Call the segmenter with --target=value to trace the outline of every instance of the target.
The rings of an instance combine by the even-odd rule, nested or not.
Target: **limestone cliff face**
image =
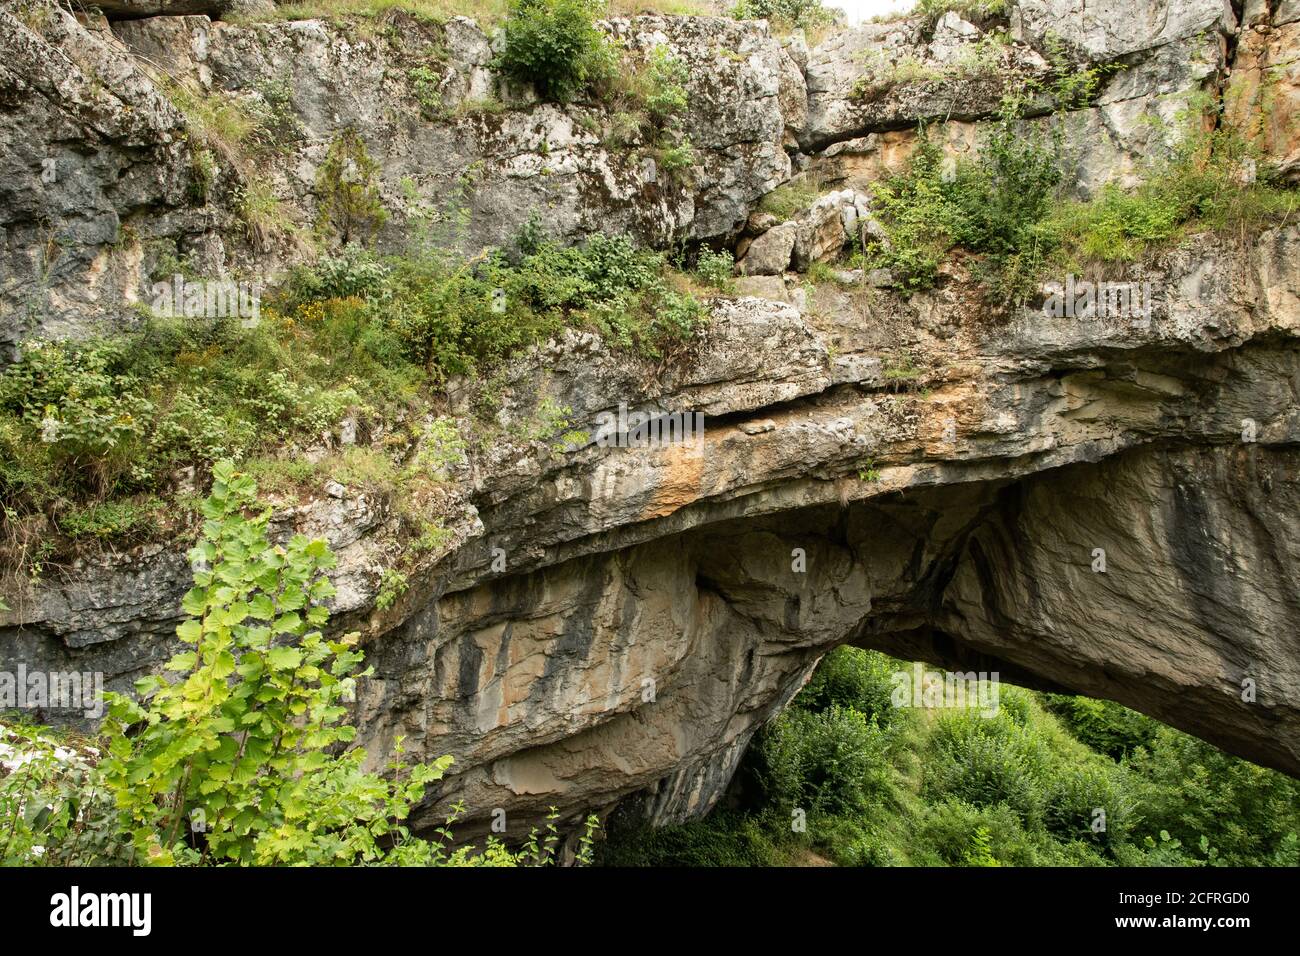
[[[636,52],[664,42],[692,63],[690,134],[702,157],[694,180],[664,181],[635,149],[610,150],[583,124],[584,104],[562,110],[506,89],[504,112],[424,119],[409,89],[409,69],[429,43],[440,50],[443,101],[453,105],[491,91],[490,39],[466,19],[371,33],[319,21],[242,25],[193,16],[79,22],[61,15],[36,29],[0,11],[0,211],[5,229],[2,337],[77,332],[126,317],[155,266],[146,243],[122,242],[123,228],[208,257],[213,269],[274,268],[299,254],[289,245],[252,249],[219,198],[199,205],[184,188],[181,117],[157,88],[153,66],[244,96],[287,77],[298,138],[288,161],[269,174],[292,215],[310,221],[315,170],[338,128],[357,128],[377,160],[392,216],[379,242],[395,245],[418,211],[434,206],[472,169],[466,250],[506,238],[537,208],[560,235],[629,230],[647,242],[710,238],[740,251],[740,296],[716,299],[707,340],[690,360],[648,375],[589,334],[570,332],[514,361],[501,376],[499,419],[522,420],[545,398],[568,407],[581,427],[617,410],[704,413],[702,444],[554,450],[539,442],[503,442],[460,467],[447,490],[448,543],[420,565],[406,594],[387,612],[373,607],[392,540],[386,502],[344,491],[279,513],[278,527],[325,534],[340,554],[338,622],[363,631],[376,674],[358,693],[360,736],[377,764],[400,735],[417,755],[453,754],[456,771],[418,822],[432,825],[454,800],[468,805],[467,836],[499,806],[521,834],[553,804],[569,819],[634,799],[658,823],[705,813],[719,798],[754,731],[788,702],[827,650],[845,641],[1042,686],[1114,698],[1258,762],[1300,775],[1300,351],[1300,227],[1287,223],[1254,236],[1200,237],[1128,271],[1124,279],[1152,283],[1149,318],[1054,318],[1033,307],[991,316],[957,264],[934,291],[904,298],[870,276],[806,287],[790,271],[830,258],[872,219],[866,184],[909,154],[917,119],[950,119],[948,149],[967,150],[1000,98],[999,76],[1046,72],[1050,33],[1089,63],[1123,63],[1096,98],[1063,118],[1080,193],[1132,178],[1172,94],[1241,87],[1246,97],[1294,98],[1294,73],[1266,67],[1289,49],[1300,7],[1187,0],[1101,8],[1071,0],[1022,0],[1010,12],[1012,37],[992,68],[969,65],[986,32],[954,15],[842,30],[813,50],[752,23],[647,16],[609,25]],[[0,622],[0,660],[105,671],[119,688],[167,656],[188,572],[181,543],[92,558],[20,595]],[[828,193],[788,224],[753,215],[758,199],[800,168],[818,172]],[[1292,130],[1279,122],[1258,133],[1273,159],[1294,166]],[[920,81],[871,66],[881,50],[928,65]],[[463,428],[474,428],[468,389],[453,385],[450,398]],[[40,158],[53,155],[71,175],[42,185]],[[59,257],[42,260],[46,223],[61,224]]]
[[[291,230],[312,226],[318,202],[317,173],[333,142],[345,129],[357,132],[380,167],[374,184],[389,215],[377,238],[380,248],[395,249],[419,232],[471,254],[508,239],[535,213],[552,234],[573,242],[594,231],[624,232],[659,247],[679,238],[724,236],[738,229],[760,197],[791,176],[791,159],[783,148],[787,101],[803,92],[802,74],[780,45],[761,26],[720,19],[644,17],[608,25],[634,63],[659,45],[670,47],[689,69],[690,112],[684,125],[698,160],[689,178],[658,169],[651,148],[636,135],[615,147],[598,135],[609,110],[598,104],[540,104],[530,90],[495,87],[490,40],[471,19],[453,18],[441,27],[402,13],[382,22],[291,21],[243,25],[190,16],[79,22],[55,9],[34,29],[0,9],[4,146],[0,148],[0,224],[11,238],[3,251],[5,282],[0,288],[0,345],[38,330],[71,333],[96,321],[127,322],[142,303],[163,256],[188,257],[199,273],[265,276],[304,255]],[[165,94],[167,83],[189,80],[200,90],[275,116],[283,159],[252,171],[219,154],[209,195],[196,198],[183,116]],[[250,246],[237,217],[238,189],[253,174],[273,190],[287,216],[283,233]]]

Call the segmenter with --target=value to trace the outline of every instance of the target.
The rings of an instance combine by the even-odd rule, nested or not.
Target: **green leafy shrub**
[[[514,79],[532,84],[543,99],[566,102],[583,92],[590,84],[610,74],[615,69],[615,56],[612,47],[594,23],[604,4],[597,0],[512,0],[505,26],[504,45],[496,63],[498,69]]]
[[[17,447],[9,448],[0,475],[22,474],[15,457],[29,454],[52,470],[62,470],[71,486],[86,492],[104,496],[130,477],[135,460],[140,456],[156,406],[143,383],[130,369],[130,354],[122,340],[81,343],[35,342],[28,344],[19,360],[6,368],[0,379],[0,410],[16,419],[14,431]]]
[[[953,208],[949,219],[954,242],[988,257],[986,273],[999,297],[1009,299],[1025,293],[1033,277],[1021,274],[1018,258],[1035,244],[1034,227],[1053,207],[1061,180],[1057,145],[1048,142],[1039,129],[1020,126],[1021,105],[1012,102],[1004,106],[1003,115],[982,143],[977,163],[958,167],[958,175],[949,193]]]
[[[610,145],[647,147],[658,166],[670,178],[684,179],[683,174],[696,164],[695,150],[681,127],[689,105],[687,65],[666,46],[658,45],[651,49],[643,62],[630,69],[619,70],[602,87],[602,98],[606,101],[611,116],[606,136]]]
[[[818,711],[824,711],[835,705],[853,709],[885,728],[897,713],[891,702],[895,666],[889,658],[848,646],[834,648],[823,658],[813,676],[797,698],[799,706]]]
[[[1069,50],[1065,42],[1054,32],[1048,31],[1045,40],[1045,53],[1051,67],[1050,91],[1058,111],[1075,110],[1094,103],[1106,80],[1125,67],[1117,63],[1090,64],[1078,54]]]
[[[1150,748],[1161,725],[1151,719],[1111,701],[1082,697],[1052,694],[1044,696],[1045,702],[1074,736],[1091,748],[1117,760],[1141,747]]]
[[[452,758],[408,766],[398,758],[383,776],[362,769],[365,751],[345,746],[356,737],[344,705],[363,672],[355,634],[333,641],[323,637],[333,588],[326,574],[335,561],[325,541],[296,536],[283,545],[271,546],[266,535],[270,510],[258,504],[253,480],[224,461],[215,466],[212,493],[203,503],[203,537],[191,552],[195,585],[181,602],[188,617],[176,630],[184,649],[165,665],[172,678],[151,675],[137,683],[143,703],[109,693],[103,757],[92,747],[72,751],[52,745],[42,733],[2,729],[6,776],[0,779],[0,805],[12,813],[5,862],[44,855],[50,860],[165,864],[354,865],[512,865],[553,860],[554,833],[533,837],[519,856],[490,838],[480,855],[468,847],[450,852],[441,840],[414,839],[405,822],[429,784],[442,777]],[[94,796],[111,793],[115,810]],[[589,853],[592,821],[588,822],[584,853]]]
[[[498,312],[500,297],[513,290],[515,276],[500,259],[492,259],[478,274],[466,266],[448,263],[435,256],[403,261],[396,264],[389,286],[390,299],[371,313],[394,335],[408,357],[437,379],[447,374],[463,374],[491,364],[559,327],[559,315],[531,308],[531,304],[517,300]]]
[[[380,589],[375,600],[376,609],[383,611],[392,607],[409,586],[407,575],[394,568],[388,568],[382,573]]]
[[[898,284],[910,291],[933,286],[940,262],[954,244],[987,256],[985,275],[997,296],[1005,300],[1024,293],[1034,267],[1041,265],[1035,230],[1053,203],[1061,176],[1054,149],[1043,142],[1042,137],[1018,127],[1019,108],[1009,102],[1000,121],[986,137],[976,161],[958,164],[945,160],[938,146],[924,138],[905,171],[872,186],[887,241],[870,244],[867,251],[876,265],[891,269]],[[1020,260],[1028,249],[1036,258],[1026,266]]]
[[[652,122],[661,129],[677,124],[688,109],[689,102],[687,87],[689,71],[684,61],[674,55],[666,46],[658,45],[651,51],[644,74],[644,87],[641,93],[642,103]]]
[[[293,84],[290,75],[286,71],[277,78],[268,80],[258,85],[257,90],[261,98],[261,103],[257,111],[259,127],[259,138],[267,147],[285,154],[303,138],[303,127],[295,108],[293,100]]]
[[[150,320],[139,330],[100,340],[27,343],[18,361],[0,373],[0,488],[8,507],[3,521],[10,524],[27,514],[45,513],[69,536],[109,538],[144,531],[148,515],[159,510],[149,498],[169,492],[172,473],[180,467],[208,464],[223,456],[248,454],[265,444],[310,436],[314,440],[360,399],[344,372],[308,350],[289,356],[280,320],[271,315],[256,329],[243,329],[234,321]]]
[[[728,292],[733,288],[734,256],[729,250],[715,251],[705,248],[698,253],[696,271],[702,281],[723,292]]]
[[[884,740],[881,731],[862,714],[851,708],[832,704],[827,710],[818,712],[792,708],[762,730],[758,749],[759,768],[757,772],[766,792],[777,807],[802,809],[808,813],[841,813],[861,809],[879,782],[875,773],[879,769]]]
[[[834,22],[835,14],[822,4],[822,0],[740,0],[731,10],[731,15],[734,19],[743,20],[765,19],[770,20],[782,27],[808,29],[827,25]]]
[[[1005,803],[979,807],[957,799],[945,799],[928,808],[917,828],[917,839],[934,857],[936,862],[954,866],[1020,866],[1041,865],[1044,861],[1042,852],[1024,826],[1021,817]]]
[[[111,756],[104,761],[105,778],[130,822],[134,846],[140,860],[197,862],[204,856],[241,863],[367,863],[403,853],[401,841],[410,836],[400,822],[451,761],[406,768],[407,781],[395,786],[361,770],[362,751],[354,750],[334,760],[326,756],[330,747],[351,741],[356,731],[342,721],[361,657],[353,648],[355,636],[328,642],[320,630],[329,616],[323,604],[334,592],[325,573],[333,564],[326,542],[296,537],[285,546],[272,548],[265,537],[269,510],[247,517],[256,503],[254,482],[226,461],[215,466],[212,494],[203,504],[204,536],[190,556],[199,569],[182,605],[189,617],[176,632],[188,647],[166,665],[179,679],[145,678],[137,687],[146,704],[112,695],[107,726]],[[387,852],[381,843],[390,833],[400,842]]]
[[[136,684],[142,702],[111,693],[100,747],[61,748],[42,731],[0,727],[4,775],[0,777],[0,806],[10,823],[4,862],[97,863],[311,865],[511,865],[553,863],[556,838],[553,818],[545,836],[534,832],[521,854],[512,853],[491,837],[480,853],[471,847],[450,851],[443,840],[415,839],[405,822],[432,782],[441,778],[452,758],[411,765],[401,762],[401,744],[386,776],[364,770],[365,750],[346,747],[356,737],[345,708],[358,678],[366,676],[354,633],[334,641],[324,637],[334,558],[325,541],[297,536],[275,547],[266,539],[270,510],[257,503],[255,482],[227,461],[216,464],[211,495],[203,502],[203,537],[190,553],[195,583],[181,603],[188,617],[176,630],[184,649],[164,667],[174,677],[148,676]],[[589,820],[580,857],[589,859],[594,818]]]
[[[315,300],[356,298],[371,299],[381,297],[391,270],[358,244],[348,244],[338,256],[323,255],[310,268],[300,267],[294,272],[287,292],[299,303]]]
[[[1090,764],[1059,767],[1047,780],[1044,789],[1044,822],[1047,830],[1064,841],[1086,840],[1108,848],[1116,846],[1128,839],[1131,821],[1132,803],[1122,776],[1114,769]]]
[[[637,249],[627,236],[609,237],[597,233],[582,246],[565,248],[546,241],[523,260],[509,283],[519,297],[537,309],[557,309],[585,317],[615,343],[650,357],[658,357],[694,338],[705,318],[704,307],[688,294],[676,292],[665,280],[666,261],[663,254]]]
[[[980,808],[1003,804],[1015,811],[1026,824],[1032,825],[1040,819],[1043,806],[1042,782],[1045,770],[1041,743],[1034,735],[1002,716],[987,718],[977,713],[964,711],[946,714],[937,722],[926,761],[925,780],[926,793],[936,799],[956,799]]]
[[[421,108],[422,115],[427,119],[437,118],[443,111],[441,88],[443,76],[425,64],[408,70],[408,77],[414,94]]]
[[[1295,865],[1283,862],[1293,857],[1300,834],[1300,781],[1223,753],[1209,744],[1167,727],[1160,727],[1150,747],[1137,748],[1128,764],[1135,778],[1134,789],[1136,805],[1134,830],[1158,848],[1169,841],[1154,842],[1159,831],[1166,831],[1182,845],[1181,853],[1202,861],[1209,861],[1211,849],[1224,865]]]
[[[987,284],[991,298],[1003,305],[1028,299],[1048,269],[1079,271],[1089,263],[1130,261],[1195,231],[1237,232],[1291,215],[1298,207],[1296,192],[1271,182],[1254,148],[1229,126],[1206,124],[1205,104],[1195,101],[1179,115],[1180,134],[1171,156],[1154,158],[1141,185],[1128,191],[1111,184],[1087,202],[1060,202],[1059,142],[1021,120],[1026,90],[1008,96],[1001,119],[985,139],[975,160],[958,163],[943,160],[940,149],[924,138],[905,171],[873,185],[878,213],[886,240],[869,243],[865,251],[870,264],[891,269],[899,286],[912,292],[933,286],[943,257],[956,245],[978,255],[974,274]]]
[[[0,830],[0,866],[64,866],[123,865],[130,861],[129,841],[119,833],[117,812],[112,793],[106,787],[98,767],[99,750],[85,742],[50,730],[18,721],[0,724],[0,819],[6,822]]]
[[[656,152],[658,166],[671,177],[680,175],[694,166],[698,160],[693,146],[688,138],[683,138],[673,144],[660,148]]]
[[[1196,856],[1193,850],[1184,846],[1181,840],[1173,837],[1166,831],[1161,830],[1157,836],[1147,835],[1137,844],[1123,844],[1115,850],[1118,865],[1128,867],[1197,867],[1206,865],[1204,858]],[[1204,846],[1208,856],[1208,840]]]
[[[998,713],[1013,725],[1023,728],[1029,727],[1039,720],[1040,707],[1036,703],[1036,697],[1030,692],[1016,686],[1001,684],[998,700]]]
[[[913,291],[928,289],[934,284],[939,265],[951,244],[951,235],[945,224],[950,218],[944,186],[940,178],[941,152],[927,141],[921,144],[904,173],[872,184],[875,207],[886,234],[883,241],[868,243],[865,250],[873,266],[889,269],[896,284],[904,290]]]
[[[676,356],[700,333],[707,318],[707,310],[694,296],[663,287],[654,290],[654,295],[635,299],[623,299],[601,304],[591,311],[596,325],[606,337],[616,344],[650,358],[662,359]]]
[[[1172,156],[1157,163],[1139,186],[1129,191],[1110,185],[1090,202],[1064,204],[1042,223],[1036,235],[1043,247],[1061,249],[1057,259],[1070,264],[1089,261],[1134,261],[1152,248],[1168,244],[1193,231],[1237,232],[1264,222],[1286,219],[1300,207],[1297,192],[1274,183],[1256,148],[1232,128],[1220,125],[1208,131],[1203,128],[1204,114],[1190,107],[1181,114],[1180,123],[1191,130],[1180,138]]]
[[[982,25],[994,18],[1005,16],[1009,8],[1009,0],[919,0],[914,11],[926,18],[933,26],[946,12],[955,11],[965,19]]]
[[[816,844],[830,853],[837,865],[860,867],[891,866],[903,865],[906,861],[895,844],[897,834],[889,832],[889,827],[877,825],[868,816],[818,816],[809,828],[816,833]],[[896,807],[889,807],[887,812],[897,812]]]
[[[387,330],[407,358],[435,377],[481,371],[567,325],[593,325],[618,344],[653,357],[693,337],[704,320],[703,306],[670,288],[665,279],[666,263],[662,254],[637,248],[627,236],[594,235],[582,246],[564,247],[545,237],[536,227],[525,227],[518,240],[514,265],[499,251],[470,264],[432,254],[394,261],[374,287],[368,287],[365,312],[376,326]],[[302,289],[335,285],[326,277],[299,280]]]

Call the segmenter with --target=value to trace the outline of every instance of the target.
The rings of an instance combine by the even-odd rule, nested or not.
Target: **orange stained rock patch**
[[[661,453],[664,457],[664,464],[660,470],[663,477],[641,516],[642,520],[664,517],[697,500],[700,496],[700,491],[707,448],[702,438],[700,444],[684,442],[665,446]]]

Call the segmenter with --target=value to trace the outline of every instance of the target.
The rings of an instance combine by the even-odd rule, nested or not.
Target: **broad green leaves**
[[[365,769],[366,751],[349,747],[357,732],[346,720],[364,659],[354,634],[327,641],[328,598],[335,593],[325,573],[335,563],[326,541],[296,536],[279,546],[267,539],[268,511],[258,509],[255,484],[226,461],[215,467],[212,493],[203,504],[203,539],[190,551],[194,585],[181,602],[186,618],[176,629],[186,648],[166,663],[163,676],[151,675],[135,683],[142,702],[111,693],[99,764],[67,756],[35,733],[22,742],[35,755],[23,772],[0,777],[0,811],[16,803],[36,811],[11,831],[0,859],[24,863],[39,850],[60,863],[323,865],[544,865],[554,862],[555,828],[517,855],[492,838],[483,848],[446,849],[447,827],[436,830],[441,840],[414,839],[405,821],[452,764],[450,756],[412,766],[401,762],[402,741],[396,740],[397,759],[382,774]],[[579,861],[589,860],[593,817],[589,821]]]
[[[224,460],[214,467],[212,493],[203,503],[203,538],[190,552],[195,586],[182,599],[186,617],[176,634],[188,647],[165,665],[176,679],[146,678],[137,684],[147,710],[122,697],[113,698],[109,728],[116,740],[102,767],[132,830],[138,860],[166,863],[208,860],[248,863],[378,863],[410,836],[400,822],[450,764],[450,757],[417,767],[393,765],[394,783],[362,770],[363,751],[337,752],[355,737],[355,728],[343,723],[362,660],[354,635],[327,642],[319,629],[328,622],[327,600],[336,592],[324,573],[336,563],[326,541],[296,535],[283,545],[272,545],[267,537],[268,511],[258,508],[255,483]],[[416,841],[426,864],[443,854],[441,845]]]

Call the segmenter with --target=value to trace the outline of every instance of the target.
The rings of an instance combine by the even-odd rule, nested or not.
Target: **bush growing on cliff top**
[[[689,98],[686,86],[689,78],[689,71],[684,61],[674,55],[667,47],[660,45],[651,50],[647,65],[641,72],[642,88],[639,93],[651,121],[658,129],[672,129],[678,124],[689,106]]]
[[[238,320],[148,318],[139,329],[87,341],[31,342],[0,377],[0,551],[11,566],[35,570],[34,548],[49,550],[67,543],[56,534],[110,540],[128,533],[135,539],[186,519],[183,510],[169,507],[177,471],[192,465],[202,471],[223,456],[243,462],[265,454],[297,454],[350,414],[362,425],[377,417],[389,422],[411,406],[428,407],[449,375],[485,375],[510,356],[568,325],[601,331],[615,346],[657,363],[683,352],[704,325],[705,306],[675,279],[662,253],[639,248],[628,238],[597,235],[581,246],[566,248],[538,231],[525,250],[491,252],[471,261],[435,251],[382,259],[353,245],[299,269],[263,301],[258,325],[244,329]]]
[[[100,340],[28,343],[19,360],[0,373],[0,489],[6,506],[0,543],[8,545],[26,516],[42,515],[67,532],[88,526],[77,510],[138,494],[142,499],[169,489],[172,472],[190,465],[205,465],[224,456],[244,457],[264,447],[313,436],[336,423],[347,409],[364,405],[355,387],[359,364],[347,369],[337,351],[295,347],[316,338],[268,309],[257,329],[241,329],[237,321],[151,320],[139,330]],[[397,388],[398,375],[370,371],[368,397],[381,401]]]
[[[1088,202],[1061,201],[1057,195],[1061,177],[1056,141],[1019,118],[1023,97],[1013,97],[973,161],[944,160],[939,147],[923,137],[906,170],[872,185],[886,240],[869,243],[865,251],[871,264],[891,269],[899,286],[910,291],[929,288],[936,280],[939,263],[954,246],[978,254],[974,274],[988,284],[991,299],[1004,305],[1026,299],[1049,267],[1077,271],[1089,263],[1133,261],[1151,248],[1174,241],[1194,231],[1235,231],[1285,217],[1298,207],[1297,192],[1271,183],[1254,150],[1233,128],[1206,126],[1203,102],[1193,102],[1179,117],[1184,133],[1170,156],[1154,161],[1141,185],[1128,191],[1109,184]]]
[[[1057,258],[1074,261],[1133,261],[1152,248],[1174,241],[1194,230],[1234,233],[1268,221],[1285,219],[1300,208],[1300,194],[1270,181],[1271,172],[1262,162],[1256,149],[1231,127],[1208,129],[1198,126],[1181,140],[1171,156],[1156,165],[1140,185],[1130,191],[1107,185],[1091,202],[1065,204],[1052,211],[1037,230],[1043,248],[1058,250]],[[1185,123],[1200,119],[1200,113],[1185,114]]]
[[[872,185],[887,239],[867,247],[876,264],[891,269],[900,285],[909,291],[930,288],[947,249],[957,245],[987,256],[983,277],[991,280],[995,293],[1006,297],[1019,291],[1018,257],[1038,243],[1034,230],[1050,209],[1061,180],[1055,149],[1039,131],[1020,129],[1018,100],[1008,100],[1002,117],[986,137],[976,160],[959,163],[944,159],[941,149],[921,132],[921,141],[906,170]]]
[[[731,17],[740,20],[766,19],[785,29],[809,29],[829,25],[835,21],[836,13],[825,6],[821,0],[739,0],[731,10]]]
[[[506,22],[504,47],[497,61],[498,68],[512,78],[532,84],[542,98],[563,103],[577,96],[591,83],[612,73],[616,68],[616,53],[595,24],[595,18],[605,9],[602,0],[512,0]]]
[[[934,24],[945,14],[951,11],[956,12],[965,19],[980,23],[992,18],[1006,15],[1010,5],[1008,0],[918,0],[915,12],[926,18],[929,23]]]
[[[663,254],[636,248],[629,238],[595,234],[582,246],[566,247],[545,238],[533,240],[515,266],[497,253],[472,266],[448,266],[438,259],[406,260],[397,265],[391,282],[392,296],[375,310],[379,321],[390,327],[411,358],[427,367],[461,373],[485,367],[567,325],[594,325],[612,341],[652,359],[673,351],[694,336],[703,319],[703,307],[687,294],[676,292],[665,279],[666,263]]]

